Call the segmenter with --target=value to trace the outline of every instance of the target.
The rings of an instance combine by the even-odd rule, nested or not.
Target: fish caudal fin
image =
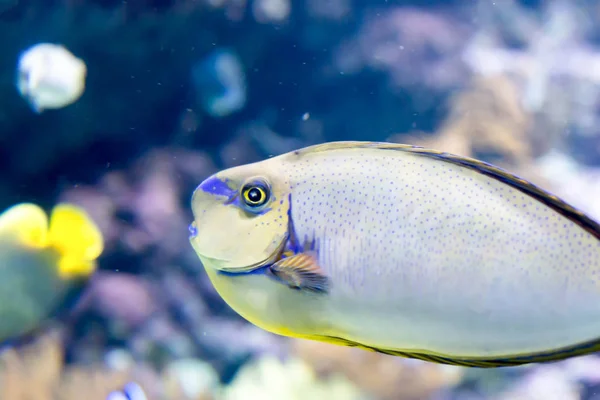
[[[329,279],[318,264],[314,256],[310,253],[301,253],[283,259],[277,262],[270,267],[271,272],[275,277],[284,282],[292,288],[309,291],[309,292],[324,293],[328,292],[329,286]]]
[[[47,242],[48,221],[46,213],[37,205],[29,203],[22,203],[9,208],[0,215],[0,234],[10,240],[14,240],[27,246],[39,248],[44,247]]]
[[[50,219],[48,238],[49,245],[56,249],[60,255],[58,266],[60,275],[65,278],[86,277],[93,273],[96,267],[95,261],[103,251],[104,244],[102,235],[98,227],[83,209],[72,205],[60,204],[53,209]]]

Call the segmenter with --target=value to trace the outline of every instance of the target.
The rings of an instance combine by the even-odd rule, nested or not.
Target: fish
[[[125,385],[122,389],[113,391],[107,396],[106,400],[147,400],[144,390],[135,382],[130,382]]]
[[[5,344],[20,343],[44,327],[55,317],[62,316],[65,308],[74,303],[97,268],[97,258],[101,255],[104,245],[102,234],[97,225],[83,209],[68,203],[57,204],[52,210],[49,216],[41,207],[32,203],[20,203],[10,207],[0,214],[0,343]]]
[[[192,193],[191,206],[194,219],[189,228],[191,244],[217,293],[234,311],[253,324],[272,333],[295,338],[313,340],[431,362],[477,368],[494,368],[556,361],[600,350],[600,225],[584,213],[545,190],[498,167],[479,160],[417,146],[380,142],[332,142],[311,146],[257,162],[222,170],[204,180]]]
[[[38,43],[24,50],[19,57],[16,85],[21,95],[36,114],[40,114],[46,110],[63,108],[77,101],[83,94],[85,90],[87,71],[87,67],[84,61],[73,54],[63,45],[51,43]]]

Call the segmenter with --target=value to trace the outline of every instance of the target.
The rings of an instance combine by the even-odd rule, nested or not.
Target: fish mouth
[[[190,225],[188,226],[189,234],[190,232],[189,239],[190,241],[194,239],[197,235],[197,226],[196,221],[192,221]]]
[[[270,256],[263,260],[250,265],[243,266],[229,267],[223,267],[217,268],[219,271],[229,275],[240,275],[252,273],[258,270],[262,269],[271,265],[275,263],[281,259],[286,245],[288,240],[287,236],[279,245],[276,249]]]
[[[249,265],[233,266],[222,266],[225,265],[231,265],[232,261],[231,259],[212,257],[205,254],[196,244],[197,233],[196,222],[194,221],[189,226],[190,235],[189,240],[194,249],[203,262],[205,264],[220,272],[230,275],[239,275],[251,273],[263,268],[271,265],[281,259],[290,235],[286,235],[285,237],[274,251],[267,257],[265,259]]]

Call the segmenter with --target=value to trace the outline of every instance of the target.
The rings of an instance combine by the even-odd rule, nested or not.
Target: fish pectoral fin
[[[310,253],[301,253],[282,259],[270,266],[270,272],[279,280],[283,282],[292,288],[317,293],[327,293],[329,289],[329,279],[318,264],[314,254]]]

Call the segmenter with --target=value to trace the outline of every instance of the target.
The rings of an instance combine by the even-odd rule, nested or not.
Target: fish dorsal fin
[[[394,143],[382,142],[354,141],[339,141],[335,142],[329,142],[310,146],[294,151],[294,154],[301,157],[313,153],[319,153],[329,151],[353,149],[393,149],[397,150],[424,149],[424,148],[417,146]]]
[[[528,181],[500,168],[480,160],[426,148],[419,146],[382,142],[350,141],[340,141],[314,145],[295,151],[294,155],[301,157],[309,154],[330,151],[354,149],[369,149],[389,151],[399,151],[436,159],[466,168],[487,176],[508,185],[537,200],[569,219],[600,240],[600,224],[582,212],[576,209],[561,199]]]

